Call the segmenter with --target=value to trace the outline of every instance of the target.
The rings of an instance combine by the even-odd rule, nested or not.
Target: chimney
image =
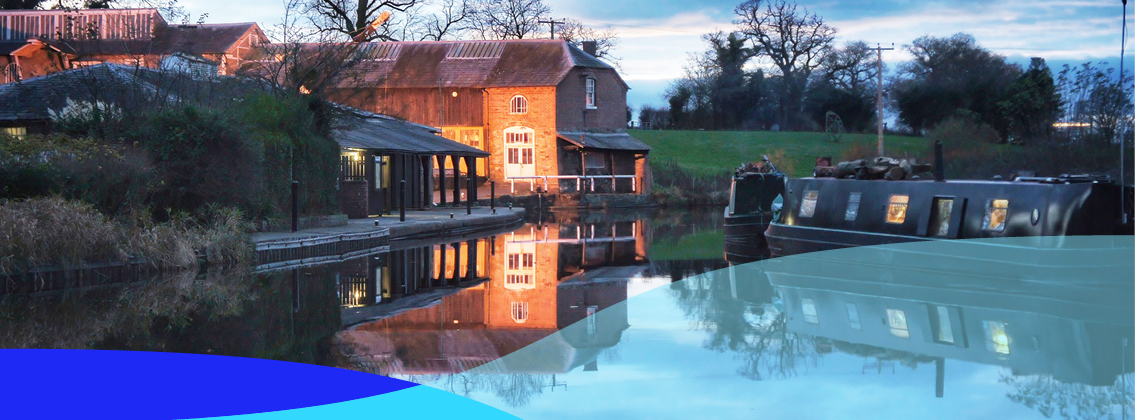
[[[582,50],[586,53],[592,56],[596,57],[598,56],[597,51],[597,41],[582,41]]]

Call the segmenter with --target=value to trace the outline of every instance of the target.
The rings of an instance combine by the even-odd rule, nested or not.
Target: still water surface
[[[1132,418],[1135,288],[1127,264],[1119,267],[1119,281],[1095,272],[1095,281],[1048,279],[1041,283],[998,282],[970,273],[936,274],[891,267],[863,255],[848,261],[792,259],[759,261],[732,253],[726,261],[718,211],[632,214],[558,214],[494,235],[392,245],[393,250],[339,263],[264,273],[209,273],[0,297],[0,347],[81,348],[188,352],[277,359],[334,366],[397,377],[458,393],[525,418],[1046,418]]]

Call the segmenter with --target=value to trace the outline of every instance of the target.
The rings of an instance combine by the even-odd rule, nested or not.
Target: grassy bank
[[[627,130],[630,134],[652,147],[650,158],[654,169],[664,162],[672,161],[693,177],[719,177],[730,173],[743,162],[758,162],[763,154],[768,154],[778,168],[793,177],[811,176],[816,157],[829,156],[837,161],[850,150],[862,150],[874,154],[877,138],[874,134],[845,134],[840,143],[829,142],[823,132],[756,132],[656,130]],[[925,138],[887,135],[885,139],[887,154],[894,157],[927,155],[931,148],[930,144]]]

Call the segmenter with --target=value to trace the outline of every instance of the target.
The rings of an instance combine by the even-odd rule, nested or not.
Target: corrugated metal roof
[[[436,134],[437,129],[396,119],[392,117],[352,109],[348,109],[347,115],[339,120],[338,126],[332,133],[332,137],[344,148],[368,149],[381,152],[429,155],[444,154],[462,156],[488,157],[489,153],[473,147],[447,139]]]
[[[597,149],[618,150],[647,152],[651,150],[649,146],[630,135],[626,133],[601,133],[579,132],[557,132],[558,137],[575,145],[587,149]]]

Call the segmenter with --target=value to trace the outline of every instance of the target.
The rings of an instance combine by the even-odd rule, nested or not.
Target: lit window
[[[949,222],[952,211],[953,199],[945,198],[935,198],[934,214],[930,232],[932,236],[947,236],[949,232]]]
[[[856,305],[851,303],[846,304],[850,326],[854,329],[861,329],[861,325],[859,316]]]
[[[531,274],[508,274],[506,277],[505,289],[531,289],[535,287],[534,279]]]
[[[815,305],[814,300],[809,298],[801,298],[801,305],[804,316],[805,321],[812,324],[818,324],[818,316],[817,309]]]
[[[596,93],[595,79],[591,78],[587,78],[585,82],[586,90],[586,104],[587,108],[596,108],[595,91]]]
[[[389,187],[389,173],[388,156],[374,156],[375,176],[375,190]]]
[[[510,132],[506,133],[506,144],[532,144],[532,138],[534,133],[529,131],[519,131],[517,132]]]
[[[889,202],[886,222],[893,224],[902,224],[905,220],[909,200],[909,196],[905,195],[892,195]]]
[[[1001,354],[1010,354],[1009,346],[1011,343],[1006,331],[1006,326],[1004,322],[990,321],[983,321],[983,327],[986,338],[986,346],[989,351]]]
[[[528,317],[528,302],[511,302],[511,316],[515,323],[523,323],[527,321]]]
[[[799,214],[799,217],[812,217],[814,214],[818,197],[818,191],[814,190],[806,190]]]
[[[510,114],[527,114],[528,103],[527,99],[523,96],[517,96],[512,97],[510,104]]]
[[[985,215],[983,222],[983,230],[996,232],[1000,232],[1004,231],[1008,208],[1009,204],[1009,200],[1005,199],[995,199],[988,202]]]
[[[861,197],[861,193],[857,192],[850,193],[850,195],[847,208],[845,214],[845,221],[854,221],[857,217],[858,208],[860,203]]]
[[[938,342],[954,344],[954,338],[947,307],[937,306],[938,324],[939,324],[937,338]]]
[[[0,134],[11,136],[17,138],[21,138],[27,135],[27,127],[5,127],[0,129]]]
[[[890,328],[890,331],[894,336],[902,338],[909,338],[909,332],[905,315],[905,312],[901,310],[887,309],[887,321]]]

